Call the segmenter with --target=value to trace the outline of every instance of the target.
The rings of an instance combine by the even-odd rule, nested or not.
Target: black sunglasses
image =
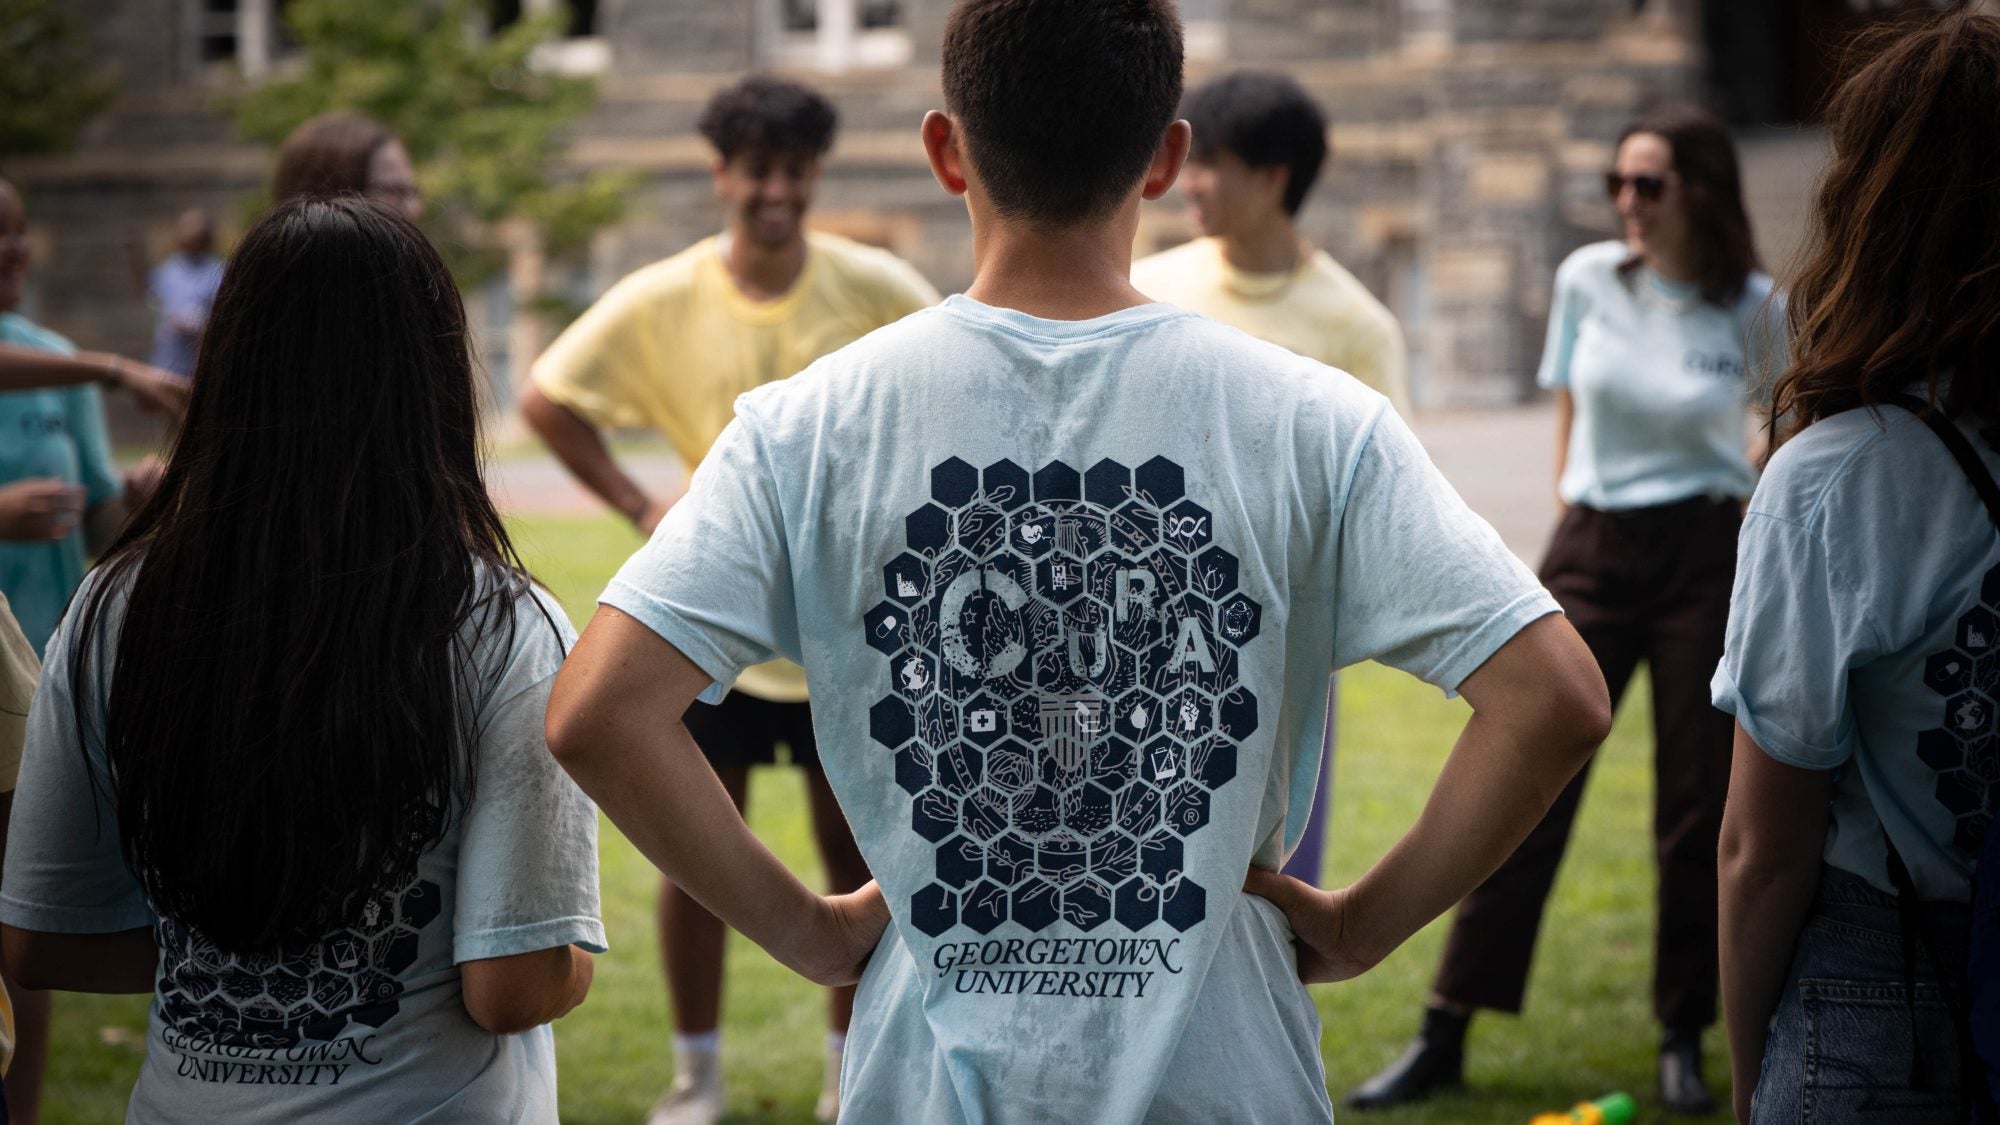
[[[1607,196],[1615,201],[1628,183],[1633,188],[1639,199],[1648,202],[1657,202],[1662,196],[1669,182],[1665,177],[1642,174],[1626,177],[1614,171],[1605,172],[1604,184]]]

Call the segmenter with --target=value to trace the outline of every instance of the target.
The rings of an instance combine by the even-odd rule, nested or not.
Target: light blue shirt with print
[[[1642,265],[1622,276],[1618,267],[1631,255],[1621,242],[1601,242],[1577,249],[1558,268],[1546,344],[1537,380],[1543,388],[1570,392],[1575,408],[1559,493],[1565,502],[1607,511],[1625,511],[1701,497],[1742,499],[1750,495],[1756,478],[1746,454],[1747,414],[1755,389],[1784,366],[1782,316],[1769,276],[1752,272],[1740,297],[1727,309],[1702,300],[1695,285],[1670,282]]]
[[[111,461],[101,402],[97,388],[86,386],[0,393],[0,486],[34,478],[51,478],[84,488],[86,509],[119,496],[122,487]],[[0,592],[5,592],[27,637],[40,655],[63,609],[85,574],[87,559],[82,523],[74,532],[59,541],[23,542],[0,540]],[[70,342],[15,313],[0,313],[0,343],[72,355],[75,349]]]
[[[467,669],[479,731],[474,799],[406,881],[367,900],[349,924],[311,943],[258,956],[224,952],[191,927],[154,914],[121,852],[116,807],[86,771],[72,710],[76,691],[86,691],[86,725],[101,732],[105,692],[71,683],[67,623],[53,640],[34,701],[0,887],[0,923],[49,933],[104,933],[152,926],[160,956],[143,1065],[127,1110],[129,1125],[241,1122],[484,1122],[554,1125],[557,1115],[554,1041],[549,1026],[498,1036],[475,1025],[463,1005],[459,964],[572,944],[601,953],[595,809],[555,763],[542,736],[548,692],[574,634],[552,598],[524,595],[498,609],[514,618],[512,641],[497,627],[486,628]],[[116,636],[105,630],[93,666],[107,669]],[[100,734],[87,747],[100,787],[105,768]],[[106,612],[114,627],[124,607],[115,595]]]
[[[1169,305],[1145,305],[1083,322],[1046,321],[958,296],[877,331],[789,379],[748,393],[682,499],[602,596],[685,652],[721,686],[775,653],[806,668],[825,771],[894,916],[861,984],[845,1062],[843,1118],[869,1122],[1300,1122],[1330,1119],[1315,1010],[1296,978],[1290,935],[1279,911],[1239,890],[1252,860],[1272,868],[1297,841],[1311,804],[1321,746],[1326,678],[1335,666],[1374,658],[1452,690],[1528,622],[1557,610],[1552,599],[1448,486],[1384,398],[1345,374]]]
[[[1716,705],[1732,713],[1767,754],[1794,767],[1837,771],[1825,860],[1891,894],[1885,830],[1925,899],[1968,901],[1978,832],[1997,805],[2000,754],[2000,536],[1950,452],[1922,421],[1898,407],[1850,411],[1813,424],[1776,452],[1757,490],[1742,529],[1725,655],[1712,683]],[[2000,455],[1968,432],[1989,470],[2000,474]]]

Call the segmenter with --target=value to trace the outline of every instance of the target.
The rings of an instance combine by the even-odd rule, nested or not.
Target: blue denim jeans
[[[1826,867],[1814,906],[1799,936],[1785,988],[1771,1022],[1749,1125],[1824,1125],[1865,1122],[1869,1125],[1952,1125],[1960,1120],[1960,1043],[1928,946],[1920,940],[1916,949],[1915,1029],[1905,995],[1903,942],[1895,900],[1852,874]],[[1962,967],[1968,911],[1948,904],[1925,904],[1925,925],[1942,959]],[[1912,1061],[1922,1059],[1913,1083]]]

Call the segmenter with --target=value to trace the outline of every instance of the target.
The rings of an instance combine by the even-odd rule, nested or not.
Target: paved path
[[[1553,412],[1546,403],[1517,408],[1427,412],[1418,417],[1415,428],[1433,458],[1474,509],[1495,525],[1508,545],[1532,565],[1538,558],[1555,519],[1553,495]],[[603,509],[551,457],[529,454],[497,458],[489,472],[496,500],[504,510],[523,514],[576,515],[597,513]],[[663,490],[678,486],[683,474],[677,459],[668,453],[648,451],[621,455],[621,463],[648,487]]]

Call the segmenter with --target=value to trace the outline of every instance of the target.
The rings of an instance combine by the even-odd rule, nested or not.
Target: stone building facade
[[[1700,93],[1702,47],[1697,6],[1688,0],[1186,0],[1191,83],[1234,66],[1287,69],[1322,100],[1332,121],[1333,160],[1301,216],[1307,234],[1349,266],[1402,317],[1411,340],[1418,402],[1429,407],[1507,403],[1531,394],[1554,267],[1568,250],[1611,229],[1600,185],[1617,129],[1649,102]],[[602,73],[602,104],[578,129],[569,157],[576,167],[632,169],[642,177],[623,222],[598,236],[587,267],[555,279],[529,254],[486,290],[469,295],[487,361],[503,390],[545,338],[544,327],[512,310],[525,287],[551,282],[586,299],[631,269],[676,250],[719,226],[694,121],[709,92],[754,67],[792,73],[823,87],[839,105],[843,124],[816,210],[819,225],[893,248],[949,292],[970,281],[969,233],[961,204],[932,184],[916,135],[921,113],[938,104],[937,43],[950,0],[511,0],[495,12],[567,5],[574,35],[548,62]],[[151,317],[135,290],[136,267],[163,251],[176,212],[201,205],[240,230],[243,200],[266,175],[269,152],[234,138],[215,101],[230,86],[286,65],[279,0],[66,0],[92,27],[123,88],[113,109],[91,126],[74,153],[16,161],[5,171],[27,190],[36,260],[30,298],[32,315],[89,346],[143,354]],[[1144,215],[1141,252],[1188,237],[1179,203],[1171,196]]]

